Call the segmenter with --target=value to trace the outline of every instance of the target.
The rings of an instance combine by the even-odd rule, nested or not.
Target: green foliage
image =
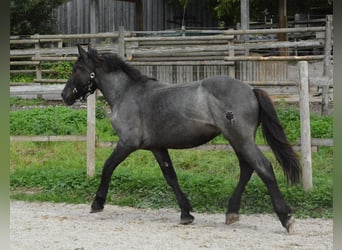
[[[287,136],[290,142],[295,142],[300,139],[300,116],[299,112],[297,108],[292,106],[288,107],[282,106],[277,109],[277,113],[280,120],[285,130]],[[322,116],[315,114],[310,114],[310,118],[311,138],[333,138],[333,116]]]
[[[42,69],[45,70],[51,70],[52,73],[44,73],[44,77],[42,78],[53,79],[68,79],[72,70],[73,62],[65,61],[60,61],[58,62],[44,62],[42,65]],[[31,83],[33,82],[35,77],[36,77],[34,73],[14,73],[10,75],[10,80],[11,84],[14,83]],[[29,69],[29,66],[23,66],[22,69]]]
[[[85,109],[76,110],[65,106],[59,106],[53,107],[51,106],[46,108],[35,108],[23,110],[11,111],[10,114],[10,134],[13,135],[85,135],[86,133],[87,113]],[[100,140],[105,141],[115,141],[118,140],[107,116],[108,109],[107,105],[102,101],[98,99],[96,107],[96,133]],[[45,102],[42,100],[37,99],[33,100],[29,100],[18,98],[11,98],[11,106],[33,105],[37,105]]]
[[[48,62],[43,65],[43,67],[51,70],[55,72],[56,73],[52,73],[46,78],[61,79],[68,79],[72,71],[73,62],[67,61],[60,61],[56,63],[54,63]]]
[[[38,98],[39,99],[29,99],[17,97],[10,97],[10,106],[13,107],[23,107],[27,106],[42,105],[46,105],[49,103],[46,100]]]
[[[33,82],[34,78],[35,78],[33,74],[23,74],[19,73],[17,74],[11,74],[10,77],[10,82],[13,83],[20,83]]]
[[[333,138],[333,117],[331,116],[323,116],[323,117],[316,115],[311,115],[310,121],[310,125],[311,133],[313,138]]]
[[[224,21],[226,26],[233,25],[235,25],[240,19],[240,1],[238,0],[220,0],[214,10],[215,10],[216,13],[219,20]]]
[[[191,1],[192,0],[179,0],[180,4],[185,7],[189,6],[188,5]]]
[[[35,1],[27,0],[10,0],[10,24],[11,22],[10,31],[10,35],[32,35],[36,33],[45,34],[50,34],[54,32],[55,18],[54,20],[53,11],[54,9],[66,1],[67,0],[33,0]]]

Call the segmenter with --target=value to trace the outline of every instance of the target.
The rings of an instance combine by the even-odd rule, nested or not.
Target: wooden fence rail
[[[41,135],[39,136],[10,136],[10,141],[13,142],[87,142],[87,135],[67,135],[45,136]],[[320,147],[333,147],[334,143],[332,138],[320,139],[322,138],[311,138],[311,152],[317,152]],[[227,144],[206,144],[198,146],[191,149],[197,150],[216,150],[229,151],[233,151],[233,148]],[[96,147],[115,147],[117,142],[115,141],[101,141],[96,138],[96,144],[95,142]],[[293,149],[298,152],[301,151],[301,142],[299,141],[293,145]],[[271,151],[271,148],[267,145],[259,144],[258,147],[263,151]]]

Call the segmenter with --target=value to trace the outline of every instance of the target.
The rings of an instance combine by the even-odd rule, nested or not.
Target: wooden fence
[[[320,61],[331,60],[328,47],[332,44],[331,32],[326,36],[327,31],[331,31],[331,20],[326,23],[330,28],[322,27],[309,27],[282,29],[257,30],[194,31],[154,32],[148,35],[142,32],[127,32],[122,29],[118,32],[91,34],[53,35],[34,35],[24,39],[17,37],[11,37],[11,46],[32,46],[25,49],[11,49],[10,54],[11,74],[24,73],[35,73],[34,84],[41,85],[54,83],[61,84],[65,83],[66,79],[54,79],[49,76],[53,73],[51,65],[64,61],[74,61],[77,57],[77,47],[65,47],[68,41],[78,39],[97,39],[96,48],[101,52],[116,52],[144,73],[165,82],[177,83],[194,81],[215,75],[229,75],[254,86],[262,87],[271,95],[285,99],[298,101],[297,86],[298,74],[290,76],[291,62],[301,60]],[[278,42],[274,40],[260,41],[251,38],[265,35],[288,32],[290,38],[297,37],[298,33],[309,35],[314,39],[299,41]],[[302,49],[315,49],[321,52],[317,55],[295,55]],[[276,54],[279,49],[286,47],[290,52],[289,56],[280,56]],[[245,34],[250,35],[251,39],[247,42],[239,40],[239,36]],[[323,99],[327,101],[332,98],[331,92],[328,88]],[[313,82],[310,86],[312,91],[317,91],[317,87]],[[322,101],[313,96],[311,101]],[[245,56],[246,49],[251,53]],[[323,80],[317,82],[322,85]],[[20,85],[20,83],[13,83],[13,85]]]
[[[308,27],[281,29],[259,30],[231,30],[221,31],[215,35],[199,35],[200,31],[176,31],[170,34],[163,32],[154,33],[148,37],[143,32],[126,32],[121,27],[120,32],[92,34],[62,35],[36,35],[23,39],[19,37],[11,37],[10,44],[14,46],[32,44],[35,48],[19,49],[10,50],[11,66],[11,73],[35,73],[34,83],[42,87],[49,83],[65,83],[67,79],[55,79],[43,78],[44,74],[52,73],[43,67],[47,62],[52,63],[63,61],[75,61],[78,53],[76,47],[63,47],[66,41],[72,39],[97,39],[96,48],[101,52],[113,52],[118,54],[128,62],[147,74],[166,82],[175,83],[194,81],[217,74],[223,74],[238,78],[250,84],[264,88],[270,94],[275,96],[298,95],[299,78],[292,81],[288,79],[288,70],[289,62],[303,61],[322,61],[324,66],[321,75],[315,79],[309,79],[311,89],[317,91],[318,86],[322,91],[321,101],[323,114],[331,97],[332,83],[331,55],[332,41],[332,18],[328,15],[326,27]],[[95,107],[94,96],[88,99],[88,115],[87,154],[88,174],[93,175],[95,164]],[[302,41],[292,41],[286,42],[250,40],[246,42],[238,40],[240,35],[258,35],[277,34],[279,33],[298,34],[309,33],[313,39]],[[317,48],[322,54],[314,55],[297,55],[296,51],[304,48]],[[278,56],[277,51],[281,48],[287,48],[291,53],[287,56]],[[32,65],[33,69],[17,69],[13,67]],[[265,79],[270,75],[266,73],[276,71],[270,79]],[[204,31],[201,33],[212,33],[215,31]],[[60,91],[63,85],[56,85]],[[188,35],[195,32],[197,35]],[[260,51],[266,49],[267,53]],[[44,94],[42,88],[40,94]],[[312,97],[307,101],[312,101]]]

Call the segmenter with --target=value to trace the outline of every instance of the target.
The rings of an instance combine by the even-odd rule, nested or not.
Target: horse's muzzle
[[[62,91],[61,95],[64,102],[65,103],[70,106],[71,105],[75,103],[76,99],[75,97],[74,99],[74,95],[73,93],[70,89],[66,88]]]

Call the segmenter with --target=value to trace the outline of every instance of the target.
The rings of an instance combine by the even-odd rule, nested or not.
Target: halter
[[[91,72],[89,76],[88,85],[88,92],[91,94],[93,94],[95,91],[97,87],[95,76],[95,73],[93,72]]]
[[[89,78],[87,82],[88,84],[87,92],[81,97],[81,100],[85,101],[89,95],[93,94],[96,91],[97,87],[97,81],[95,77],[95,73],[93,72],[92,71],[89,75]],[[75,87],[72,92],[75,94],[78,93],[78,89]]]

